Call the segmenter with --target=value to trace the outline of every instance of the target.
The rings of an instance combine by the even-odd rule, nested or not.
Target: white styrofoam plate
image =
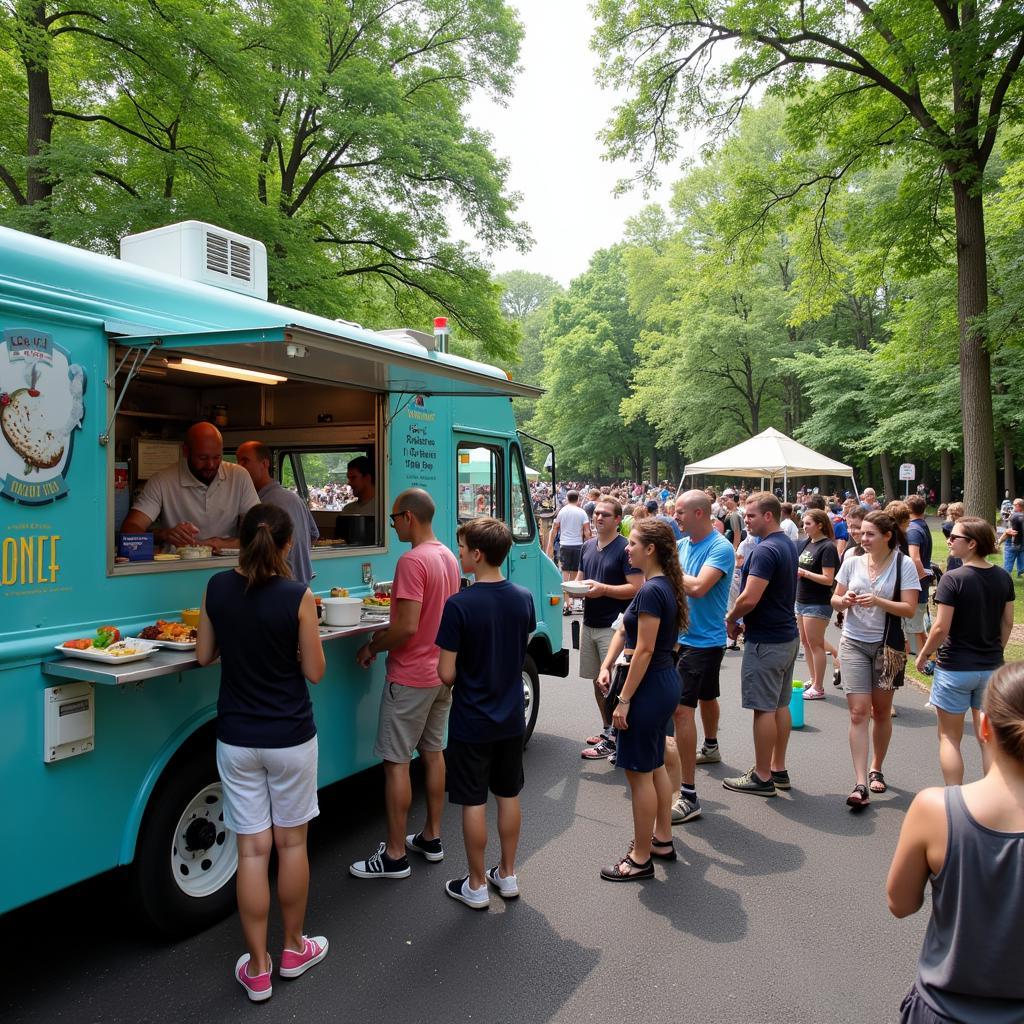
[[[124,664],[145,659],[158,649],[149,641],[131,640],[130,647],[145,647],[137,653],[119,656],[111,653],[107,650],[95,648],[82,650],[64,647],[57,644],[54,649],[66,657],[78,658],[108,664]]]
[[[589,592],[589,586],[580,582],[562,582],[562,590],[575,597],[585,597]]]
[[[143,644],[150,644],[160,648],[164,648],[179,651],[191,651],[196,649],[197,641],[192,641],[182,642],[158,639],[151,640],[138,637],[134,637],[129,639],[136,643]]]

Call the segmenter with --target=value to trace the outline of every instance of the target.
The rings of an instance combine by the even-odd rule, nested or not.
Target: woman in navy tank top
[[[317,813],[317,738],[306,680],[317,684],[326,670],[313,595],[305,585],[291,580],[287,557],[292,541],[293,522],[287,512],[274,505],[258,504],[244,516],[240,532],[241,548],[238,567],[210,578],[201,610],[196,656],[202,666],[221,658],[221,680],[217,711],[217,764],[224,792],[225,826],[236,834],[238,850],[237,897],[247,951],[235,964],[235,978],[254,1002],[271,997],[271,960],[266,948],[270,896],[268,873],[271,850],[278,852],[278,890],[285,940],[278,968],[282,977],[295,978],[323,959],[329,946],[325,937],[303,935],[309,872],[305,841],[308,823]]]
[[[1020,968],[1024,937],[1024,662],[999,667],[989,679],[978,724],[978,739],[989,751],[991,764],[984,779],[965,786],[925,789],[915,798],[905,819],[887,882],[888,907],[896,917],[906,917],[921,908],[926,884],[931,881],[933,906],[920,957],[917,980],[900,1007],[902,1024],[936,1024],[953,1021],[987,1024],[1019,1024],[1024,1018],[1024,975]]]

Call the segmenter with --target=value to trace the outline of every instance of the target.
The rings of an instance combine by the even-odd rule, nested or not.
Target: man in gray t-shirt
[[[310,554],[313,542],[319,538],[319,532],[311,512],[298,494],[285,488],[270,476],[271,451],[259,441],[246,441],[236,451],[237,463],[249,473],[261,503],[273,504],[282,508],[289,514],[293,523],[293,537],[288,559],[293,578],[308,586],[313,576]]]

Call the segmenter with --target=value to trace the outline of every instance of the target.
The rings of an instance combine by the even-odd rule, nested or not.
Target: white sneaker
[[[508,900],[518,898],[519,892],[516,874],[501,877],[499,866],[495,866],[486,872],[486,877],[488,882],[495,887],[498,893],[503,899]]]
[[[472,889],[469,884],[469,876],[463,878],[451,880],[446,883],[445,888],[446,894],[475,910],[483,910],[489,908],[490,898],[486,884],[479,889]]]

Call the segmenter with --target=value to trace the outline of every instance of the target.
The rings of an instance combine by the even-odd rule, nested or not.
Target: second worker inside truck
[[[157,545],[176,547],[207,544],[214,550],[238,547],[238,525],[242,516],[260,501],[248,472],[239,466],[223,462],[223,439],[218,429],[211,423],[199,422],[190,427],[185,437],[179,462],[157,472],[147,481],[121,526],[123,533],[152,532]],[[161,525],[151,530],[157,519]]]

